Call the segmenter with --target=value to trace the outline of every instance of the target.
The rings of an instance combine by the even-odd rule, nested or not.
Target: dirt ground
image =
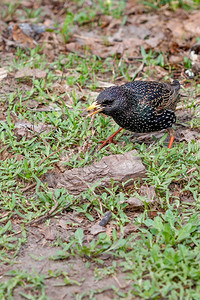
[[[6,3],[0,3],[0,10],[5,10],[5,15],[0,18],[0,50],[1,58],[0,81],[5,80],[1,87],[0,94],[3,101],[0,102],[0,121],[6,121],[9,104],[5,101],[6,95],[17,91],[19,83],[24,95],[33,88],[30,78],[44,79],[48,73],[44,70],[36,71],[32,68],[8,71],[4,71],[10,66],[10,61],[19,55],[17,47],[25,51],[29,48],[34,49],[37,44],[44,45],[42,53],[46,55],[47,62],[51,63],[57,60],[60,54],[76,53],[79,58],[88,55],[96,55],[102,59],[113,58],[113,69],[110,73],[110,80],[103,75],[98,82],[109,84],[114,76],[116,68],[121,64],[125,63],[133,67],[129,74],[130,78],[153,80],[162,80],[169,77],[170,73],[173,69],[173,77],[179,79],[184,88],[180,93],[185,96],[194,91],[191,80],[199,84],[199,59],[192,60],[191,49],[195,49],[196,56],[200,57],[200,48],[196,38],[200,36],[200,29],[199,25],[200,11],[195,9],[190,12],[180,7],[175,9],[167,5],[153,10],[134,0],[127,1],[121,18],[114,18],[111,14],[97,13],[92,17],[74,23],[69,35],[61,34],[64,26],[69,26],[66,22],[66,12],[72,12],[75,16],[82,12],[89,1],[85,1],[83,7],[75,1],[31,1],[24,0],[10,15]],[[81,225],[85,234],[84,242],[90,242],[97,235],[90,232],[93,223],[82,214],[67,208],[52,216],[47,214],[41,222],[26,225],[27,242],[21,245],[14,264],[2,263],[0,273],[0,282],[4,284],[10,277],[5,273],[18,269],[32,274],[36,273],[45,275],[45,294],[43,298],[37,290],[32,290],[32,286],[24,283],[17,285],[14,291],[14,299],[25,299],[22,293],[32,295],[32,299],[88,299],[100,299],[104,300],[121,298],[133,287],[131,282],[126,276],[126,272],[121,272],[119,266],[120,258],[114,272],[106,275],[98,273],[97,269],[111,267],[115,259],[110,255],[103,254],[98,257],[104,264],[99,264],[88,256],[72,255],[64,259],[52,260],[51,257],[56,256],[62,247],[58,246],[58,240],[63,243],[69,241],[78,227],[69,226],[69,222]],[[183,125],[191,121],[193,117],[193,107],[188,106],[183,96],[177,110],[177,121],[176,142],[199,140],[199,128],[189,128]],[[30,11],[36,11],[42,8],[42,14],[37,24],[44,25],[51,29],[57,22],[57,28],[40,33],[36,31],[31,34],[25,34],[19,24],[24,23],[33,24],[38,14],[32,19],[27,16],[23,7]],[[64,87],[62,76],[71,76],[70,69],[57,70],[52,68],[52,72],[59,76],[58,85],[54,83],[55,87],[54,92],[60,94]],[[30,137],[14,113],[9,116],[15,125],[15,132],[18,139]],[[78,82],[76,88],[79,100],[85,103],[85,94],[91,93],[92,96],[97,96],[99,87],[95,92],[90,90],[88,86],[81,86]],[[39,103],[33,100],[23,104],[27,109],[44,110],[52,109],[47,103]],[[11,217],[15,237],[22,238],[21,220],[18,215]],[[36,182],[21,181],[24,185],[24,193],[28,198],[36,192]],[[145,142],[148,146],[152,141],[152,134],[135,136],[127,135],[134,141]],[[132,221],[145,209],[140,207],[126,213]],[[3,162],[14,155],[2,146],[0,157]],[[63,174],[64,164],[60,161],[52,164],[57,174]],[[195,199],[189,194],[185,193],[180,196],[181,201],[187,200],[192,203]],[[132,222],[127,228],[127,236],[137,231]],[[115,83],[120,84],[126,82],[121,74],[115,78]],[[154,63],[159,55],[147,55],[151,51],[162,54],[159,59],[161,63]],[[103,231],[109,235],[115,226],[111,224]],[[44,126],[39,124],[33,131],[37,132],[44,131]],[[99,215],[95,211],[93,215],[95,223],[99,221]],[[146,60],[141,60],[141,46],[146,55]],[[67,105],[72,103],[73,99],[70,95],[66,100]],[[159,139],[165,133],[156,133],[153,135]],[[172,192],[178,196],[178,186]],[[7,211],[2,211],[2,218],[7,216]],[[72,92],[74,87],[68,86],[68,91]],[[199,93],[195,100],[196,105],[199,101]],[[91,146],[87,144],[78,152]],[[17,160],[23,159],[18,152]],[[50,130],[51,126],[47,125],[45,130]],[[134,295],[132,299],[142,299]],[[167,67],[162,66],[163,59]],[[119,145],[124,146],[124,141]],[[47,94],[51,94],[47,88]]]

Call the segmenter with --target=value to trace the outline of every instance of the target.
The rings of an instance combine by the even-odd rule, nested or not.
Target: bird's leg
[[[169,136],[170,134],[170,139],[169,143],[168,148],[171,149],[173,142],[175,138],[175,132],[173,128],[168,128]]]
[[[101,147],[99,148],[102,149],[107,143],[111,144],[110,143],[114,142],[113,139],[123,128],[121,128],[118,130],[107,139],[105,141],[101,141],[102,143]]]

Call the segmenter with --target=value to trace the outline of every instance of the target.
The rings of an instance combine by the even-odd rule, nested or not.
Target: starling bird
[[[168,129],[170,136],[170,141],[168,146],[169,150],[171,148],[175,137],[175,133],[172,127],[176,120],[175,113],[174,113],[179,97],[180,83],[175,79],[172,84],[149,81],[133,81],[120,86],[110,87],[101,92],[94,103],[87,108],[87,111],[94,110],[94,111],[88,115],[92,115],[101,112],[106,115],[111,116],[121,128],[104,142],[101,148],[112,141],[114,136],[123,129],[123,128],[133,132],[142,133],[155,131],[159,131],[163,129]]]

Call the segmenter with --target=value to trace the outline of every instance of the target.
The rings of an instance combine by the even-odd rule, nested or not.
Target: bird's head
[[[120,110],[125,108],[127,101],[128,97],[130,93],[129,89],[126,88],[121,86],[113,86],[115,87],[110,87],[101,92],[98,96],[95,102],[86,109],[88,111],[94,110],[88,115],[90,116],[95,114],[99,112],[101,112],[107,115],[112,116],[117,112],[121,111]]]

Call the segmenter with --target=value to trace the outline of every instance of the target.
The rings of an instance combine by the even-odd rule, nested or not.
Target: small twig
[[[42,163],[50,157],[62,150],[66,147],[68,147],[66,145],[62,147],[56,151],[52,152],[51,154],[46,157],[41,161],[40,162],[38,165],[39,166],[41,166]],[[25,192],[30,189],[36,186],[36,183],[34,183],[30,185],[23,189],[20,190],[23,192]]]
[[[89,132],[91,128],[92,135],[90,137],[86,136],[86,140],[84,141],[82,146],[79,148],[78,153],[79,154],[80,154],[82,150],[83,154],[86,148],[87,151],[88,142],[88,138],[92,138],[93,137],[95,133],[95,129],[93,127],[94,120],[95,116],[93,115],[91,119],[90,123],[87,129],[87,132]]]
[[[113,275],[114,276],[112,276],[117,283],[121,289],[126,289],[124,288],[128,287],[129,283],[130,285],[131,280],[129,280],[127,284],[121,285],[121,284],[117,278],[117,277]]]
[[[100,209],[103,214],[102,204],[97,195],[91,188],[89,184],[83,179],[81,177],[77,176],[91,191],[99,203]],[[101,217],[99,213],[98,214],[98,210],[97,212],[99,219]]]
[[[45,40],[41,41],[44,43],[53,44],[54,46],[55,42],[56,41]]]
[[[192,168],[185,173],[189,174],[192,173],[197,170],[197,167],[194,167]]]
[[[51,146],[49,146],[51,145],[47,143],[45,139],[43,139],[41,135],[37,132],[34,130],[34,125],[33,123],[32,125],[33,127],[30,129],[26,129],[31,132],[32,131],[38,138],[42,140],[46,147],[48,147],[48,145],[51,149],[52,150]]]
[[[145,63],[144,62],[144,60],[141,64],[133,74],[132,79],[133,80],[137,77],[138,73],[142,71],[144,67]]]
[[[25,192],[30,189],[36,186],[36,183],[34,183],[30,185],[25,188],[21,189],[22,192]]]
[[[88,40],[92,39],[92,41],[97,42],[103,42],[102,39],[94,38],[89,37],[76,34],[73,34],[73,37],[79,38],[84,40]]]
[[[91,129],[92,133],[92,136],[90,137],[93,137],[95,133],[96,130],[95,130],[93,126],[94,124],[95,115],[93,115],[91,119],[89,127],[87,131],[89,132],[90,128],[93,128]]]
[[[8,237],[11,237],[19,234],[23,231],[21,230],[19,231],[8,235]]]
[[[100,201],[98,197],[97,200],[99,204],[101,212],[103,213],[103,210],[101,201]],[[99,217],[100,219],[100,215],[97,211]]]
[[[57,150],[53,152],[42,160],[39,164],[38,166],[41,166],[42,163],[50,157],[59,152],[68,146],[66,145]]]
[[[87,150],[86,146],[88,145],[88,140],[86,140],[82,143],[84,144],[79,148],[78,152],[78,156],[82,151],[84,153],[86,147]]]
[[[190,108],[188,104],[186,105],[181,105],[177,106],[176,110],[187,109],[185,108]],[[200,99],[196,100],[194,103],[190,103],[194,106],[196,106],[196,104],[200,103]]]
[[[82,91],[83,93],[83,90],[78,82],[76,82],[76,84],[78,87],[81,93]]]
[[[29,223],[26,224],[31,225],[36,223],[39,223],[43,221],[52,216],[53,213],[55,212],[59,205],[58,201],[54,201],[55,203],[55,205],[51,208],[49,212],[46,212],[48,213],[42,216],[37,219],[34,220]]]

